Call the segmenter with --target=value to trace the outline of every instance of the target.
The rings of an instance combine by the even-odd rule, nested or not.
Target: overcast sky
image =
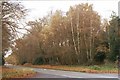
[[[98,12],[102,19],[105,18],[109,19],[110,16],[113,10],[115,12],[118,14],[118,1],[120,0],[86,0],[70,1],[71,0],[67,1],[51,1],[53,0],[49,1],[39,1],[35,0],[37,1],[21,1],[24,6],[31,11],[28,13],[27,20],[32,20],[40,18],[48,14],[48,12],[57,10],[62,10],[64,12],[68,11],[70,6],[75,6],[73,5],[84,3],[88,3],[93,4],[93,9]]]

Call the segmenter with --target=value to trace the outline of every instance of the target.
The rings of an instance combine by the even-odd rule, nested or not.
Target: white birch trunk
[[[83,35],[83,36],[85,44],[86,50],[87,59],[89,62],[89,48],[88,50],[89,46],[87,42],[87,37],[85,35],[85,31]],[[85,26],[84,23],[85,25],[84,19],[84,15],[83,18],[83,23],[82,21],[83,25],[83,26],[85,30]]]
[[[74,47],[75,51],[75,54],[78,55],[77,47],[76,46],[74,33],[72,22],[72,17],[71,19],[71,25],[72,37]]]
[[[92,21],[90,17],[90,53],[89,51],[90,58],[90,62],[92,59],[92,44],[93,32]]]
[[[78,14],[77,26],[77,39],[78,45],[77,43],[78,47],[78,54],[80,54],[80,44],[79,31],[79,11],[78,13],[77,16]]]

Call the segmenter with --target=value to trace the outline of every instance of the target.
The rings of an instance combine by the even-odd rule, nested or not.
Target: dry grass
[[[40,68],[53,69],[59,70],[72,71],[80,72],[93,73],[118,73],[118,70],[116,69],[110,69],[112,70],[108,69],[104,69],[102,68],[98,69],[94,68],[96,69],[86,66],[60,66],[62,65],[58,66],[55,66],[51,65],[53,66],[49,65],[24,65],[26,66],[35,67],[36,68]]]
[[[2,77],[5,78],[27,78],[31,77],[37,73],[29,69],[14,69],[3,67],[2,68]]]

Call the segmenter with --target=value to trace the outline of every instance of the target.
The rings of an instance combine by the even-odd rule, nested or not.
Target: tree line
[[[73,6],[71,6],[67,12],[62,12],[61,10],[57,10],[54,12],[49,13],[48,15],[42,18],[40,18],[36,20],[27,22],[26,24],[31,28],[26,30],[29,32],[21,38],[15,39],[14,42],[14,46],[11,47],[12,51],[12,55],[10,55],[7,59],[8,63],[21,64],[29,63],[36,64],[43,64],[64,65],[81,65],[86,64],[84,65],[100,64],[104,63],[106,59],[107,60],[115,62],[116,61],[118,56],[119,56],[120,46],[119,41],[120,43],[120,29],[119,31],[120,24],[120,20],[118,16],[113,13],[110,21],[104,20],[102,23],[100,15],[99,16],[98,12],[93,10],[92,4],[84,3],[86,4],[81,4]]]

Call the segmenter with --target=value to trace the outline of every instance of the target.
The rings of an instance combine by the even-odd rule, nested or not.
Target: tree
[[[18,24],[19,24],[20,20],[21,19],[25,16],[26,10],[23,5],[19,4],[21,3],[14,3],[9,1],[7,2],[2,1],[4,2],[1,2],[2,8],[2,13],[1,11],[2,17],[1,16],[2,20],[1,18],[2,28],[2,53],[3,57],[4,57],[5,53],[5,51],[8,51],[10,46],[11,46],[12,40],[16,38],[17,34],[16,36],[17,32],[17,28],[18,30],[20,28]],[[3,58],[3,62],[4,62],[4,60]]]
[[[94,59],[95,51],[95,41],[94,43],[95,37],[98,35],[96,35],[100,28],[101,20],[100,22],[100,17],[97,12],[92,9],[92,5],[90,5],[86,3],[87,4],[82,4],[71,7],[69,11],[68,12],[68,16],[70,21],[71,19],[71,25],[72,23],[71,27],[72,37],[74,45],[74,49],[77,56],[79,56],[78,58],[78,63],[82,64],[81,63],[83,62],[79,62],[79,61],[83,61],[84,60],[85,62],[90,61],[92,61],[93,57]]]
[[[30,21],[26,24],[31,27],[30,28],[29,30],[28,28],[28,34],[27,34],[21,38],[16,39],[15,42],[16,44],[14,48],[13,49],[13,54],[15,54],[18,60],[18,64],[24,64],[28,62],[29,63],[35,64],[39,64],[38,62],[44,59],[45,52],[44,51],[43,45],[45,40],[45,36],[46,37],[44,32],[43,31],[44,27],[45,28],[47,24],[46,18],[42,18],[44,19],[39,19],[34,21]]]
[[[109,59],[112,61],[116,61],[117,60],[117,56],[119,56],[119,51],[120,53],[119,49],[120,51],[120,46],[119,41],[120,43],[120,39],[119,36],[120,38],[119,30],[120,18],[113,12],[112,16],[111,17],[111,21],[109,22],[110,24],[108,27],[108,33],[107,31],[108,35],[108,41],[110,50]]]

